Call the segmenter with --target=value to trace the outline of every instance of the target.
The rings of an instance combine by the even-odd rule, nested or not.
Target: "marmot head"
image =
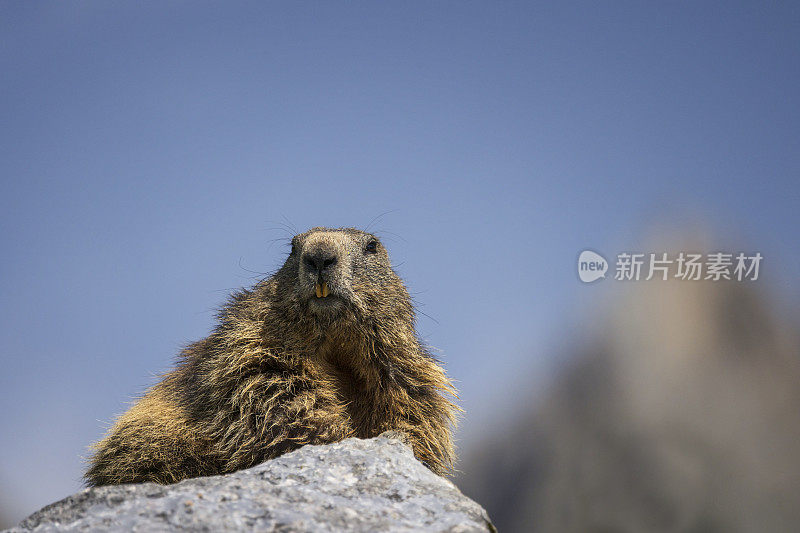
[[[293,237],[291,253],[277,275],[282,300],[305,319],[311,318],[319,324],[329,324],[337,320],[355,320],[363,324],[364,320],[375,322],[400,319],[413,321],[413,312],[408,293],[400,278],[392,269],[386,249],[375,235],[352,228],[333,229],[317,227]]]

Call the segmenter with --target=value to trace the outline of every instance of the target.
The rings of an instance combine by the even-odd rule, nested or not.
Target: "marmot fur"
[[[370,438],[390,429],[404,433],[417,458],[439,475],[449,473],[455,455],[450,431],[458,408],[448,398],[455,395],[452,383],[415,334],[415,312],[403,282],[391,267],[387,252],[374,235],[351,228],[315,228],[292,239],[292,250],[282,267],[273,276],[233,295],[218,315],[219,323],[208,337],[183,349],[175,369],[167,374],[116,421],[106,436],[95,446],[85,478],[89,486],[151,481],[166,484],[192,477],[226,473],[249,467],[307,444],[331,443],[350,437]]]

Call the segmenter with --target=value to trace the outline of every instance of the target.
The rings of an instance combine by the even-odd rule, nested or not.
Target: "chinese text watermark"
[[[755,281],[759,278],[760,266],[763,258],[759,251],[751,255],[742,252],[735,253],[715,252],[706,254],[681,252],[670,254],[666,252],[650,253],[624,252],[617,254],[614,266],[614,279],[618,281],[648,281],[654,279],[664,281],[671,279],[690,281],[711,280]],[[578,257],[578,274],[581,281],[589,283],[606,277],[606,273],[609,269],[609,264],[602,255],[590,250],[584,250]]]

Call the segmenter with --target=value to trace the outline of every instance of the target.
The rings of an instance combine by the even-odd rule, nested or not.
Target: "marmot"
[[[370,438],[390,429],[404,433],[417,458],[440,476],[449,473],[455,456],[450,432],[459,408],[452,402],[456,392],[439,364],[420,341],[415,330],[415,313],[406,287],[391,266],[384,245],[372,234],[351,228],[331,229],[318,227],[292,238],[292,249],[283,266],[269,278],[233,295],[218,314],[219,322],[210,336],[183,349],[175,369],[168,373],[123,414],[94,449],[85,478],[88,486],[152,481],[166,485],[186,478],[226,473],[249,467],[307,444],[331,443],[350,437]]]

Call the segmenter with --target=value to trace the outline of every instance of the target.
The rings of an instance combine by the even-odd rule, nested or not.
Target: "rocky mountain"
[[[460,466],[464,473],[457,482],[464,492],[484,504],[500,530],[510,532],[710,532],[764,532],[797,531],[800,526],[800,356],[796,318],[759,290],[757,285],[731,281],[710,282],[654,281],[627,284],[628,292],[605,307],[606,317],[571,353],[561,354],[568,360],[545,394],[530,403],[531,407],[496,434],[502,435],[466,453]],[[575,331],[586,330],[585,324],[575,324]]]

